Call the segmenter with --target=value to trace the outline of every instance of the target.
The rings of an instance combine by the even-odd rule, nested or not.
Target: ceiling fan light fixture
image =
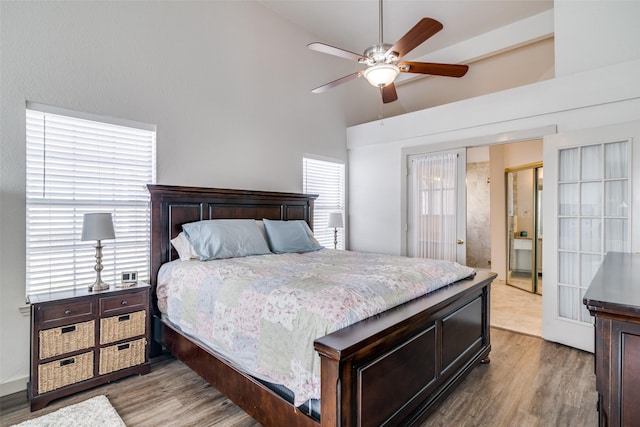
[[[370,67],[364,70],[363,74],[370,84],[376,87],[381,88],[393,83],[398,74],[399,74],[400,70],[397,65],[392,64],[382,63]]]

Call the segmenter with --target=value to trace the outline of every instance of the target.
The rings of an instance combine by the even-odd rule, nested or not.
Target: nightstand
[[[30,296],[31,310],[31,371],[28,391],[32,411],[40,409],[55,399],[134,374],[147,374],[150,370],[148,345],[149,341],[149,301],[150,285],[140,283],[128,288],[112,288],[95,293],[84,289],[55,292]]]

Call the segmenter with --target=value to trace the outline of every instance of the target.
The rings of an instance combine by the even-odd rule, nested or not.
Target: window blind
[[[103,270],[101,274],[104,281],[111,284],[119,283],[121,271],[137,271],[140,280],[149,280],[150,222],[149,197],[146,184],[155,182],[155,130],[149,130],[150,126],[141,124],[140,128],[81,118],[82,112],[76,116],[40,111],[27,105],[26,113],[26,295],[87,287],[95,280],[95,242],[81,240],[83,214],[95,212],[108,212],[112,214],[116,239],[103,241]]]
[[[334,228],[328,228],[329,214],[333,212],[341,212],[344,219],[345,193],[345,168],[343,163],[309,158],[304,157],[303,162],[303,191],[308,194],[319,194],[314,204],[314,235],[320,244],[328,248],[334,248]],[[344,228],[340,228],[337,235],[338,239],[337,249],[345,249]]]

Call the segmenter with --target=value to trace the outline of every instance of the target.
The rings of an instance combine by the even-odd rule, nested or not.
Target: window
[[[303,158],[303,193],[319,195],[314,204],[314,235],[320,244],[328,248],[334,248],[334,228],[328,227],[330,213],[341,213],[344,220],[345,216],[344,208],[345,204],[345,167],[343,163],[334,161],[319,160],[311,158]],[[344,228],[337,228],[337,249],[345,249]]]
[[[103,241],[103,264],[102,279],[109,284],[119,283],[121,271],[137,271],[139,280],[148,280],[150,226],[149,195],[145,184],[155,183],[155,126],[98,117],[42,105],[27,103],[26,115],[26,295],[52,291],[88,287],[95,279],[95,242],[81,241],[83,213],[108,212],[112,214],[116,239]]]

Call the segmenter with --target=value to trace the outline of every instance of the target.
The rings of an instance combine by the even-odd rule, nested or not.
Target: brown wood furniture
[[[640,407],[637,403],[640,399],[640,280],[640,254],[621,253],[613,252],[607,254],[601,266],[591,283],[583,301],[595,319],[595,358],[596,388],[598,393],[599,426],[625,426],[638,425],[640,421]]]
[[[261,383],[210,352],[166,323],[161,323],[162,345],[261,423],[266,426],[357,426],[410,425],[422,421],[480,361],[487,361],[490,350],[489,319],[490,284],[496,274],[480,271],[475,278],[462,280],[432,293],[316,340],[315,347],[321,358],[321,413],[319,422],[305,414]],[[181,231],[181,225],[187,222],[208,219],[241,218],[286,220],[303,219],[312,226],[314,195],[189,187],[148,185],[151,194],[152,224],[151,283],[155,286],[158,270],[163,263],[178,258],[169,242]],[[158,314],[154,296],[154,314]]]
[[[55,399],[134,374],[147,374],[150,370],[148,349],[149,333],[149,301],[150,285],[140,283],[132,287],[94,292],[86,290],[64,291],[30,296],[31,310],[31,375],[28,391],[32,411],[40,409]]]

